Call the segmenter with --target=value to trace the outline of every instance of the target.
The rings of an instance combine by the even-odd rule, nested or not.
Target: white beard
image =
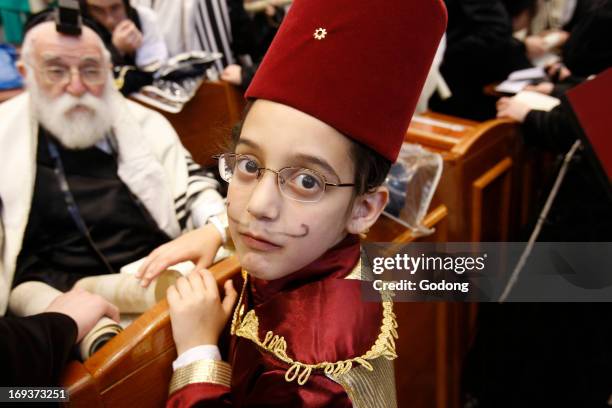
[[[87,93],[80,97],[75,97],[66,93],[54,99],[50,98],[40,91],[33,72],[28,74],[27,87],[30,94],[35,118],[46,129],[65,147],[69,149],[83,149],[91,147],[106,136],[112,128],[116,118],[116,103],[112,103],[120,96],[113,87],[111,77],[107,82],[103,93],[99,98]],[[87,108],[73,111],[71,110],[77,107]]]

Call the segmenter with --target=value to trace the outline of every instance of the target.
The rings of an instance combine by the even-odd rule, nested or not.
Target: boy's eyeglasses
[[[218,161],[220,175],[227,183],[232,182],[247,186],[252,186],[262,177],[265,171],[269,171],[276,174],[278,186],[281,193],[286,197],[299,202],[317,202],[321,200],[328,186],[335,187],[354,187],[355,183],[331,183],[327,182],[324,176],[314,170],[298,167],[287,167],[277,170],[260,167],[255,158],[251,156],[229,153],[214,156]]]

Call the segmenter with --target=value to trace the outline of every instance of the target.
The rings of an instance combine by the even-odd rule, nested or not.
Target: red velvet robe
[[[254,310],[259,320],[258,334],[260,339],[264,339],[268,331],[285,338],[286,344],[286,354],[296,361],[307,364],[341,361],[364,355],[374,344],[381,331],[382,309],[381,303],[366,303],[362,301],[361,280],[345,279],[358,263],[360,252],[359,239],[355,236],[349,236],[311,265],[280,280],[266,281],[250,278],[242,302],[245,310]],[[232,366],[231,387],[208,383],[190,383],[169,396],[167,407],[189,407],[193,406],[218,407],[274,406],[285,407],[351,407],[352,403],[343,387],[338,383],[327,377],[321,369],[312,370],[308,380],[301,386],[296,379],[288,382],[285,377],[290,366],[268,350],[263,349],[250,339],[232,335],[229,362]]]

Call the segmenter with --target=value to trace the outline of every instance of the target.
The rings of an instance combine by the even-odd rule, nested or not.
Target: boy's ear
[[[385,208],[389,198],[389,193],[387,188],[383,186],[379,186],[372,192],[367,193],[360,196],[355,199],[351,213],[347,221],[346,228],[347,232],[354,234],[365,234],[369,229],[377,220]]]

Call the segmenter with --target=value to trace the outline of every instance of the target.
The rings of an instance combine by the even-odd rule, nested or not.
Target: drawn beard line
[[[266,228],[263,229],[265,233],[272,236],[277,235],[285,236],[291,238],[303,238],[309,235],[309,226],[305,224],[301,224],[302,232],[294,234],[281,231],[276,231],[270,230]],[[246,224],[242,223],[229,215],[228,211],[228,218],[233,222],[240,226],[246,228],[247,226]],[[227,203],[227,207],[229,208],[229,203]]]

